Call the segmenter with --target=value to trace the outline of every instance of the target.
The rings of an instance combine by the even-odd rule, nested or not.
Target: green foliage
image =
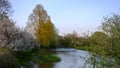
[[[42,64],[45,63],[52,63],[60,61],[60,57],[59,59],[57,56],[49,54],[46,55],[42,54],[44,55],[40,55],[39,58],[35,58],[34,61],[34,62]]]
[[[29,63],[32,57],[32,53],[33,55],[32,51],[24,51],[26,52],[22,51],[18,51],[20,52],[16,52],[16,54],[15,54],[17,59],[18,59],[19,62],[22,67],[22,65],[25,66],[29,65]]]
[[[56,29],[56,31],[55,34],[52,40],[51,41],[50,48],[55,48],[60,46],[60,36],[56,33],[58,33]]]
[[[92,52],[92,59],[94,60],[90,62],[93,62],[93,67],[95,68],[96,64],[99,65],[101,65],[100,68],[109,67],[107,68],[112,67],[119,68],[120,62],[119,63],[120,58],[119,60],[120,56],[120,15],[118,14],[114,14],[110,17],[105,17],[101,27],[103,31],[104,32],[98,32],[98,31],[94,33],[89,37],[85,38],[87,37],[83,37],[80,42],[80,44],[83,44],[81,45],[76,47],[76,49],[86,50],[90,52],[91,54]],[[99,59],[102,59],[97,62],[96,61],[96,57],[98,57],[98,56],[102,57]],[[83,43],[87,43],[87,45],[85,44]],[[114,58],[114,62],[113,60]]]
[[[79,47],[74,47],[79,50],[84,50],[91,51],[91,47],[89,46],[77,46]]]
[[[111,52],[111,48],[112,44],[111,46],[111,41],[110,37],[105,34],[106,33],[100,32],[96,32],[92,34],[91,38],[92,42],[91,40],[91,45],[94,46],[94,50],[92,51],[99,53],[97,54],[105,55],[109,55]]]
[[[102,55],[106,56],[111,55],[112,51],[111,49],[112,47],[111,42],[111,38],[104,33],[102,32],[96,31],[98,32],[95,32],[89,37],[84,38],[84,37],[80,39],[80,45],[75,48],[79,49],[86,50],[96,53],[100,55]]]
[[[57,37],[57,43],[58,41],[57,46],[54,47],[65,47],[65,44],[64,37],[59,35]]]
[[[60,58],[54,55],[52,55],[52,54],[49,50],[43,49],[36,49],[38,50],[33,50],[34,53],[33,54],[32,60],[36,63],[41,63],[39,64],[46,63],[52,63],[60,61]]]
[[[80,37],[79,40],[79,45],[77,46],[90,46],[92,41],[91,38],[92,37]]]
[[[16,53],[16,56],[18,60],[20,63],[20,65],[27,66],[28,66],[30,61],[32,61],[36,63],[41,63],[39,64],[44,63],[52,63],[60,61],[60,58],[56,56],[51,54],[48,50],[44,49],[41,49],[37,48],[39,49],[34,49],[31,51],[24,51],[26,52],[21,51]]]
[[[74,30],[73,33],[64,35],[65,36],[58,36],[59,40],[59,44],[58,47],[77,47],[75,46],[79,45],[79,36]]]
[[[110,17],[105,17],[103,22],[102,25],[102,30],[106,32],[111,38],[112,48],[112,56],[115,57],[115,56],[119,58],[120,56],[120,15],[118,14],[114,14]]]
[[[17,59],[14,55],[14,53],[10,50],[6,48],[2,47],[1,49],[0,47],[0,67],[3,68],[19,68],[20,67],[19,63]]]

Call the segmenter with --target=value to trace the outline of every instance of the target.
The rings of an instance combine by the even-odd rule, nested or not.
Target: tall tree
[[[10,2],[7,0],[0,0],[0,21],[4,18],[9,16],[10,15],[12,11]]]
[[[29,17],[28,26],[30,26],[26,29],[28,29],[28,32],[32,32],[32,33],[35,37],[37,41],[40,45],[44,47],[48,47],[51,43],[53,38],[54,38],[55,33],[55,29],[54,25],[51,21],[50,18],[47,13],[46,10],[44,10],[43,6],[39,4],[40,5],[37,5],[33,11],[33,12]]]
[[[26,31],[29,32],[34,35],[35,33],[35,31],[33,31],[37,28],[36,27],[39,23],[43,23],[48,22],[46,21],[50,19],[50,18],[47,14],[47,13],[44,9],[42,5],[38,4],[39,5],[36,5],[35,9],[34,9],[32,14],[31,12],[31,16],[30,14],[28,21],[26,28]]]
[[[6,47],[12,50],[27,50],[31,49],[36,46],[36,44],[33,37],[30,35],[32,34],[30,34],[25,31],[20,30],[11,19],[7,18],[6,19],[5,18],[1,24],[0,22],[0,49],[2,47]]]
[[[15,25],[13,21],[8,18],[5,18],[2,22],[1,24],[0,22],[0,47],[5,46],[11,48],[12,48],[11,44],[9,43],[13,42],[15,37],[13,36],[16,35],[18,32],[17,27]]]
[[[111,37],[112,41],[112,48],[114,49],[112,49],[115,55],[120,57],[119,53],[120,55],[120,15],[118,14],[114,14],[110,17],[105,17],[103,22],[102,25],[102,30],[104,31]]]

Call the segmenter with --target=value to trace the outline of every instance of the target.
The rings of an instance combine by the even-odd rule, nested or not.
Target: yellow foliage
[[[53,38],[55,34],[55,30],[54,26],[50,20],[49,20],[45,23],[39,23],[35,31],[36,31],[35,36],[36,34],[36,39],[40,45],[42,45],[44,47],[49,47],[49,45],[50,45]]]

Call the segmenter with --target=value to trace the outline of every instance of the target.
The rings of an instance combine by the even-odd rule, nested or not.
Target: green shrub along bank
[[[31,61],[35,63],[41,64],[46,63],[52,63],[60,61],[60,58],[52,54],[51,53],[49,50],[43,49],[34,49],[30,51],[21,52],[17,52],[16,55],[17,58],[20,63],[21,67],[22,65],[25,66],[29,65],[30,60]]]
[[[29,66],[30,64],[30,62],[41,64],[48,63],[52,63],[60,61],[60,58],[55,55],[54,55],[49,51],[51,50],[44,49],[38,48],[40,49],[35,49],[27,51],[12,51],[6,48],[0,48],[0,68],[2,67],[3,68],[20,68],[22,66]]]
[[[53,55],[51,51],[48,49],[47,50],[43,48],[44,49],[41,49],[33,50],[33,55],[32,60],[33,62],[42,64],[45,63],[52,63],[60,61],[60,58],[55,55]]]
[[[1,49],[0,47],[0,68],[16,68],[20,67],[19,63],[17,58],[15,57],[13,52],[6,48],[2,47]]]
[[[60,58],[52,54],[50,54],[52,53],[45,49],[36,49],[29,51],[25,51],[13,52],[10,50],[6,48],[0,48],[0,67],[5,68],[20,68],[22,66],[28,66],[31,61],[35,63],[41,64],[46,63],[52,63],[60,61]]]

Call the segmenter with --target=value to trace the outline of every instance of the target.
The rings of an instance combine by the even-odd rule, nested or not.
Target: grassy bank
[[[75,48],[79,50],[83,50],[94,53],[95,54],[104,56],[108,56],[112,57],[112,52],[110,51],[110,47],[104,46],[92,45],[94,46],[87,46],[75,47]]]
[[[81,50],[92,51],[94,47],[88,46],[82,46],[80,47],[75,47],[75,49]]]
[[[17,58],[20,63],[20,65],[26,66],[29,65],[29,62],[32,61],[35,63],[43,64],[44,63],[52,63],[60,61],[60,58],[55,55],[51,54],[52,53],[48,50],[44,49],[34,49],[34,50],[22,52],[17,52],[16,55]]]

